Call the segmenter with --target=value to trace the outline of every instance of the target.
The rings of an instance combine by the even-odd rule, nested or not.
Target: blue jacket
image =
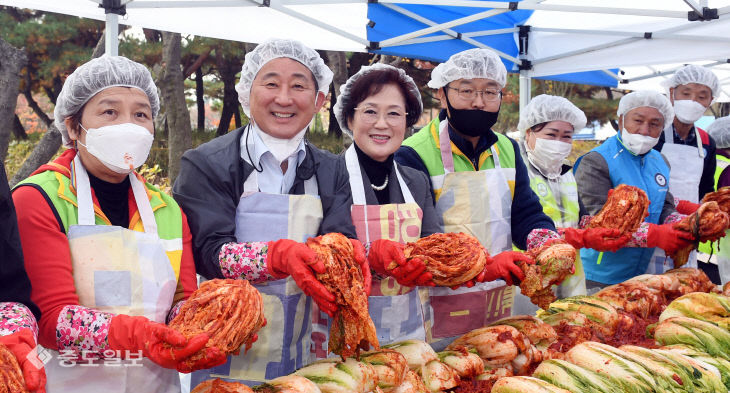
[[[650,201],[649,214],[645,221],[649,223],[659,224],[666,199],[668,190],[669,168],[661,154],[655,150],[651,150],[646,154],[639,156],[633,154],[626,149],[617,135],[592,150],[600,155],[606,162],[612,187],[624,184],[635,186],[645,191]],[[586,275],[586,279],[606,284],[615,284],[644,273],[655,248],[624,248],[614,252],[599,252],[592,249],[581,249],[580,253]],[[580,171],[581,160],[579,159],[575,166],[577,172]],[[591,186],[578,182],[578,188]]]

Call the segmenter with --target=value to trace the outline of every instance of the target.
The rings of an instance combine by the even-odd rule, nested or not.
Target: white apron
[[[129,176],[131,186],[144,228],[145,232],[138,232],[117,226],[95,225],[94,207],[87,173],[77,154],[73,162],[71,177],[76,183],[78,210],[78,225],[69,226],[68,235],[76,291],[79,297],[80,305],[109,313],[146,317],[156,322],[164,323],[172,303],[177,284],[177,279],[157,232],[156,222],[143,183],[131,172]],[[47,388],[48,393],[99,393],[180,392],[180,381],[177,371],[161,367],[145,358],[134,366],[122,360],[121,365],[102,365],[102,361],[96,361],[94,366],[78,364],[72,367],[62,367],[57,360],[59,353],[53,350],[53,359],[45,365],[48,379]]]
[[[699,203],[699,186],[704,166],[705,149],[702,145],[700,134],[695,126],[694,131],[696,135],[697,146],[674,144],[674,137],[673,124],[663,130],[665,142],[662,148],[661,152],[670,164],[669,190],[675,198],[695,203]],[[674,268],[674,261],[666,255],[662,249],[656,248],[648,266],[646,274],[661,274],[666,271]],[[688,262],[682,267],[697,268],[697,251],[695,250],[690,253]]]
[[[455,172],[447,121],[441,121],[439,127],[439,141],[442,160],[445,172],[441,191],[435,204],[437,212],[442,216],[444,232],[462,232],[474,235],[492,256],[512,248],[511,229],[511,208],[512,196],[508,181],[515,179],[515,168],[501,168],[496,148],[492,145],[491,150],[494,168],[489,170]],[[437,351],[441,350],[458,336],[510,315],[513,302],[514,289],[501,280],[490,282],[478,283],[472,288],[462,287],[456,290],[445,287],[433,287],[427,289],[429,294],[424,308],[425,314],[427,339]]]
[[[352,144],[345,153],[345,157],[350,180],[353,202],[351,213],[353,223],[359,240],[365,244],[381,239],[386,239],[401,243],[414,242],[420,238],[423,213],[415,201],[400,173],[397,163],[393,163],[397,178],[405,203],[395,203],[380,205],[367,205],[363,180],[357,154]],[[380,346],[409,339],[425,340],[425,333],[422,306],[418,288],[401,286],[394,278],[388,277],[382,280],[373,278],[371,295],[369,299],[369,311],[375,325]]]
[[[311,340],[311,315],[313,300],[302,292],[291,277],[255,285],[264,299],[264,308],[267,325],[258,332],[258,340],[245,355],[243,350],[238,356],[230,355],[226,364],[193,373],[190,386],[194,389],[200,382],[213,378],[222,378],[253,386],[274,378],[291,373],[309,363]],[[304,181],[305,195],[271,194],[258,191],[258,173],[255,169],[244,182],[244,190],[236,210],[236,237],[238,242],[270,241],[284,239],[303,242],[317,234],[323,215],[315,175]]]

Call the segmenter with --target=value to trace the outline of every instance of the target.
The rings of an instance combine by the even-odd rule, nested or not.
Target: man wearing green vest
[[[707,132],[715,142],[716,146],[716,157],[717,163],[714,175],[714,182],[715,188],[719,190],[722,187],[730,186],[730,170],[726,170],[730,165],[730,116],[718,118],[708,127]],[[699,251],[705,254],[712,255],[708,260],[717,263],[719,272],[720,280],[723,284],[730,281],[730,238],[726,235],[716,244],[706,242],[700,245]],[[702,254],[699,259],[706,260]]]
[[[495,260],[485,268],[491,272],[472,288],[429,288],[429,303],[425,308],[427,338],[437,350],[451,337],[465,333],[476,325],[481,326],[512,313],[513,288],[504,284],[514,284],[524,277],[512,277],[508,270],[525,256],[512,250],[513,241],[521,250],[539,246],[549,239],[559,238],[552,220],[544,214],[539,200],[530,187],[530,180],[516,142],[490,129],[497,122],[507,72],[498,55],[488,49],[471,49],[453,55],[450,59],[433,70],[428,86],[437,90],[442,110],[439,116],[415,134],[404,141],[403,146],[396,152],[395,159],[401,164],[421,170],[429,176],[437,211],[442,216],[444,232],[465,232],[476,236]]]

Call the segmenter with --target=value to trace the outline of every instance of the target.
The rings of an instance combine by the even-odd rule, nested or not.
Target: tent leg
[[[118,56],[118,40],[119,30],[118,19],[118,15],[113,13],[107,13],[106,15],[105,36],[105,54],[112,56]]]
[[[519,108],[520,112],[522,112],[531,99],[531,77],[526,70],[522,70],[524,71],[520,71],[519,82]]]

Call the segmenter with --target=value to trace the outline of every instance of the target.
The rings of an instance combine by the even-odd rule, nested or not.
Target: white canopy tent
[[[293,37],[316,49],[354,51],[372,51],[395,54],[414,48],[423,49],[425,59],[444,60],[454,52],[470,47],[490,47],[490,37],[507,34],[514,36],[513,51],[493,46],[511,67],[511,71],[520,73],[521,105],[528,103],[531,78],[560,79],[560,75],[595,70],[618,81],[630,82],[621,87],[647,86],[653,79],[633,67],[648,66],[661,70],[657,65],[697,62],[726,62],[730,57],[730,0],[592,0],[527,0],[516,2],[459,0],[55,0],[0,0],[0,4],[68,14],[107,21],[107,53],[116,54],[118,23],[181,33],[248,42],[259,42],[270,37]],[[378,6],[415,25],[413,30],[376,41],[369,37],[375,23],[368,18]],[[469,30],[470,26],[520,10],[532,12],[522,26],[483,30]],[[454,50],[429,50],[428,44],[454,41]],[[631,66],[629,74],[617,75],[609,70]],[[445,11],[459,11],[458,17],[443,21]],[[727,92],[730,81],[723,77]]]

